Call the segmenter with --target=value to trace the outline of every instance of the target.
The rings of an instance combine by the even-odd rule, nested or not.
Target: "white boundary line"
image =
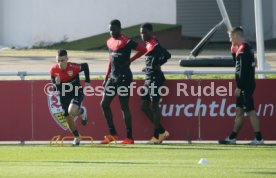
[[[175,140],[170,140],[162,142],[165,144],[218,144],[218,141],[216,140],[193,140],[189,141]],[[25,145],[23,144],[30,145],[41,145],[48,144],[49,146],[50,140],[48,141],[0,141],[0,145]],[[237,141],[237,144],[247,144],[251,142],[253,140],[240,140],[242,141]],[[148,142],[148,140],[138,140],[134,142],[138,144],[144,144]],[[264,142],[266,143],[264,144],[276,144],[276,140],[268,140]],[[81,143],[86,144],[91,144],[91,141],[85,140],[83,141],[81,141]],[[64,141],[64,144],[70,144],[73,142],[71,141]],[[101,142],[98,140],[95,141],[93,141],[93,143],[98,144]],[[118,140],[117,143],[120,143],[121,140]],[[114,145],[116,143],[111,143],[111,145]],[[55,144],[56,143],[52,144],[55,145]],[[122,144],[117,144],[120,145]]]

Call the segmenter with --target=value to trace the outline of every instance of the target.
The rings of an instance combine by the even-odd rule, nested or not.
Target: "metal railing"
[[[199,70],[184,70],[182,71],[163,71],[165,75],[185,75],[187,79],[192,79],[192,76],[195,75],[199,75],[218,74],[234,74],[234,70],[228,70],[222,71],[216,70],[218,71]],[[23,71],[20,71],[16,72],[0,72],[0,76],[19,76],[20,78],[20,80],[25,80],[25,77],[28,76],[48,76],[51,74],[48,72],[31,72]],[[256,70],[256,74],[276,74],[276,70]],[[106,74],[106,72],[90,72],[90,75],[98,76],[102,76]],[[144,73],[142,72],[133,72],[133,75],[144,75]]]

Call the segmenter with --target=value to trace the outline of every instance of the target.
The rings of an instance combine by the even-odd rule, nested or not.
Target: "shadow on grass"
[[[261,171],[263,172],[249,172],[247,173],[253,174],[266,175],[276,175],[276,172],[267,172]]]
[[[107,161],[1,161],[0,159],[0,163],[31,163],[29,162],[36,163],[53,163],[70,164],[113,164],[130,165],[141,165],[145,164],[149,165],[154,164],[158,164],[155,162],[131,162],[129,161],[125,162],[121,162],[113,161],[115,162]],[[160,164],[168,164],[166,163],[157,163]]]

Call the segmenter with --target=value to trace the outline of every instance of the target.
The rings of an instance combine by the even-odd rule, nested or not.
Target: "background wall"
[[[35,44],[38,44],[42,42],[50,43],[59,42],[65,39],[69,41],[106,32],[108,31],[108,25],[111,20],[116,18],[121,20],[122,27],[126,27],[145,22],[151,22],[172,24],[176,24],[176,0],[142,0],[138,1],[134,0],[118,0],[114,1],[106,0],[82,0],[78,1],[72,0],[23,0],[0,0],[1,6],[1,12],[0,25],[2,29],[0,35],[0,44],[9,46],[30,47]]]
[[[188,37],[202,37],[215,25],[222,19],[216,0],[177,0],[177,23],[182,25],[182,35]],[[246,30],[246,35],[247,39],[254,42],[256,38],[255,29],[254,2],[254,0],[224,0],[224,3],[231,22],[233,26],[243,26]],[[263,22],[264,36],[265,40],[276,38],[276,11],[273,9],[276,9],[276,0],[262,0],[263,10]],[[226,28],[225,26],[216,33],[212,41],[228,41],[228,37],[226,32]]]
[[[163,84],[168,87],[169,92],[168,96],[163,96],[160,103],[161,119],[162,124],[170,133],[169,140],[217,140],[223,138],[232,131],[235,116],[235,97],[232,95],[235,88],[234,80],[201,80],[200,83],[202,96],[193,96],[190,87],[198,88],[199,81],[195,80],[168,80]],[[1,108],[0,127],[1,132],[0,137],[0,141],[35,140],[49,140],[55,135],[67,136],[71,134],[69,130],[64,130],[54,119],[53,115],[65,123],[61,116],[62,109],[58,100],[55,96],[46,96],[44,92],[45,86],[49,81],[0,81],[0,88],[4,91],[0,92],[0,97],[4,102],[0,103]],[[276,89],[276,83],[275,79],[260,79],[256,81],[258,86],[270,86],[268,87],[257,87],[255,93],[255,109],[260,118],[262,134],[266,141],[276,139],[275,129],[276,121],[276,95],[263,95],[263,93],[273,93]],[[80,124],[80,119],[76,120],[81,135],[92,135],[95,140],[101,140],[108,132],[108,128],[100,106],[101,97],[98,91],[94,92],[87,92],[91,95],[84,98],[83,105],[87,108],[88,114],[88,123],[85,127]],[[141,101],[141,97],[137,95],[136,89],[143,85],[143,80],[134,80],[136,88],[133,88],[133,95],[130,99],[130,107],[132,115],[133,135],[135,140],[147,140],[152,137],[153,130],[153,126],[139,107]],[[125,135],[125,126],[118,98],[117,96],[111,104],[114,121],[118,134],[123,139]],[[254,138],[254,133],[249,120],[247,116],[244,125],[238,137],[239,140],[250,140]],[[178,84],[187,84],[187,95],[176,88]],[[94,88],[102,86],[102,81],[96,80],[91,83]],[[218,89],[220,94],[227,94],[223,96],[217,94]],[[50,110],[56,111],[51,115]],[[204,94],[204,90],[208,93],[208,96]],[[215,86],[211,89],[212,82]],[[208,87],[207,91],[203,88]],[[213,95],[210,95],[213,89]],[[180,94],[176,95],[179,90]],[[20,87],[20,92],[17,91]]]
[[[276,1],[270,0],[264,0],[266,1],[262,1],[263,9],[263,24],[264,36],[265,40],[276,38],[276,14],[274,9],[276,9]],[[241,3],[242,7],[241,16],[241,25],[245,28],[247,32],[246,35],[249,40],[254,41],[256,40],[255,28],[254,1],[250,0],[242,0]]]
[[[188,37],[202,37],[216,24],[221,20],[221,16],[215,0],[124,0],[118,0],[114,1],[108,0],[57,0],[59,1],[51,0],[0,0],[0,45],[22,47],[29,47],[43,43],[48,43],[59,42],[66,40],[70,41],[102,33],[108,31],[108,24],[112,19],[117,18],[122,21],[122,26],[126,27],[142,23],[147,21],[151,22],[173,24],[177,23],[182,25],[182,35]],[[242,25],[247,31],[247,38],[251,41],[255,41],[255,31],[254,0],[224,0],[226,8],[233,26],[238,26]],[[263,2],[264,36],[266,40],[276,38],[276,0],[266,0],[261,2]],[[215,36],[213,41],[228,41],[228,39],[225,26]]]
[[[218,7],[216,0],[177,0],[177,23],[182,25],[182,35],[188,37],[202,37],[207,34],[208,31],[222,20],[221,14]],[[241,0],[224,0],[225,7],[227,11],[228,15],[233,26],[241,24],[240,20],[241,16],[240,12],[241,12]],[[228,41],[227,29],[224,25],[214,36],[213,41]]]

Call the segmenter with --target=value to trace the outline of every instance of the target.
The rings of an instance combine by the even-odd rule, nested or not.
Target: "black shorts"
[[[66,116],[64,117],[69,116],[68,109],[70,104],[75,104],[79,106],[80,107],[82,103],[84,96],[82,92],[79,92],[78,96],[74,96],[73,94],[67,95],[63,97],[61,97],[61,104],[64,111],[64,116]]]
[[[158,91],[159,89],[162,85],[164,81],[165,80],[157,80],[159,81],[153,80],[145,80],[144,87],[142,90],[141,95],[142,93],[141,99],[143,100],[155,102],[159,102],[161,97]]]
[[[236,100],[236,107],[238,107],[242,108],[245,112],[249,112],[253,110],[254,110],[254,103],[253,96],[254,90],[249,91],[241,90],[241,92],[240,97],[237,97]]]
[[[118,80],[112,79],[114,78],[109,78],[105,86],[104,93],[106,95],[110,96],[114,96],[118,94],[119,97],[129,97],[130,95],[130,85],[132,81],[132,78],[125,78]]]

